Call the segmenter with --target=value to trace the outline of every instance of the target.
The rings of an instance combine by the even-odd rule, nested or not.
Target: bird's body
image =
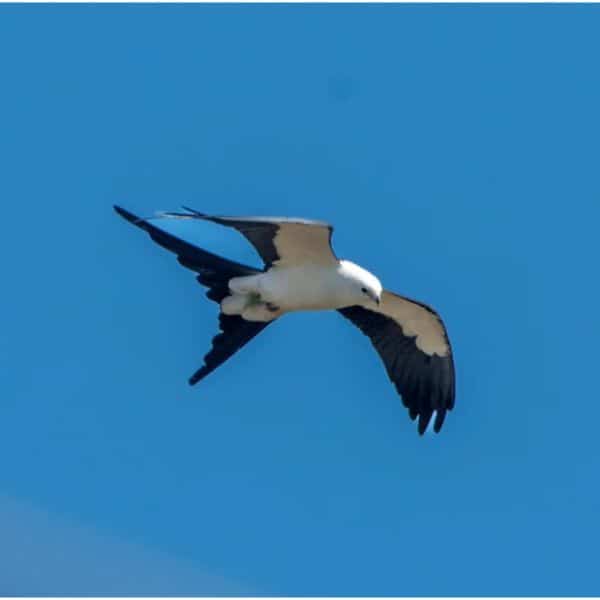
[[[308,263],[286,267],[274,265],[262,274],[234,278],[228,283],[232,294],[222,301],[221,306],[226,314],[242,314],[238,307],[245,306],[242,300],[247,296],[249,306],[253,309],[245,316],[248,320],[269,321],[287,312],[325,310],[335,310],[361,303],[377,303],[373,299],[357,289],[357,282],[369,285],[369,289],[381,290],[381,285],[375,276],[350,261],[344,260],[329,264]],[[265,310],[259,310],[261,303]]]
[[[156,242],[177,254],[180,264],[197,272],[197,280],[209,289],[206,296],[220,305],[220,332],[213,340],[213,347],[205,357],[205,363],[189,380],[193,385],[215,369],[272,322],[289,312],[323,310],[336,310],[370,338],[412,419],[419,418],[418,429],[422,435],[434,414],[434,431],[440,431],[446,414],[454,405],[454,369],[451,349],[444,326],[437,313],[425,305],[385,290],[376,276],[350,261],[338,260],[330,246],[332,227],[323,222],[300,219],[253,217],[212,217],[188,208],[185,213],[162,213],[162,217],[206,220],[237,229],[254,245],[265,263],[262,271],[215,255],[175,237],[119,207],[115,207],[118,213],[132,223],[147,231]]]

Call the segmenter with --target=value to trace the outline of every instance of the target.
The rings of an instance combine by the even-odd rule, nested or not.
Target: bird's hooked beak
[[[380,306],[381,299],[379,295],[376,293],[372,293],[374,294],[370,294],[370,296],[373,301],[378,306]]]

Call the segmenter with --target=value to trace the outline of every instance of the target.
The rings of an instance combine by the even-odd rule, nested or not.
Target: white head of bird
[[[383,288],[381,283],[377,277],[365,269],[352,262],[341,259],[339,273],[348,282],[347,292],[352,304],[363,306],[369,308],[380,305]]]

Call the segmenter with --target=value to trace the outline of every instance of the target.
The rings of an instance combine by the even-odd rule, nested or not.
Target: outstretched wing
[[[156,243],[177,255],[179,263],[196,272],[198,282],[208,288],[207,297],[219,304],[229,293],[228,282],[232,277],[253,275],[259,272],[258,270],[224,258],[197,247],[174,236],[156,227],[147,220],[139,218],[123,208],[115,206],[116,212],[129,222],[146,231]],[[247,321],[240,316],[228,316],[221,313],[219,317],[220,332],[213,338],[211,350],[204,356],[204,364],[189,380],[190,385],[194,385],[222,364],[265,328],[270,322],[255,322]]]
[[[409,411],[410,419],[418,418],[418,432],[423,435],[435,411],[434,432],[440,432],[447,411],[453,408],[455,400],[455,377],[452,352],[444,325],[437,313],[427,306],[384,290],[378,310],[372,310],[357,306],[340,309],[340,313],[351,321],[369,338],[383,361],[388,375]]]
[[[120,206],[114,206],[115,211],[122,217],[129,222],[147,232],[154,241],[164,248],[176,254],[180,264],[200,274],[205,273],[216,273],[221,280],[239,276],[253,275],[260,272],[256,269],[224,258],[207,251],[181,239],[155,226],[146,219],[140,218]]]
[[[265,263],[266,268],[276,265],[291,266],[295,264],[313,263],[320,264],[335,264],[337,260],[331,246],[332,226],[321,221],[276,217],[226,217],[210,216],[192,209],[184,207],[187,213],[163,213],[164,216],[183,218],[193,218],[209,221],[233,228],[243,234],[255,248]]]

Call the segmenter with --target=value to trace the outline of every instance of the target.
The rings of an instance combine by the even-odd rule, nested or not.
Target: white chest
[[[259,292],[264,299],[280,307],[283,311],[304,310],[320,310],[335,309],[345,305],[346,291],[346,283],[343,278],[338,276],[337,272],[329,268],[316,265],[304,265],[299,267],[279,269],[276,266],[260,277],[258,282]]]

